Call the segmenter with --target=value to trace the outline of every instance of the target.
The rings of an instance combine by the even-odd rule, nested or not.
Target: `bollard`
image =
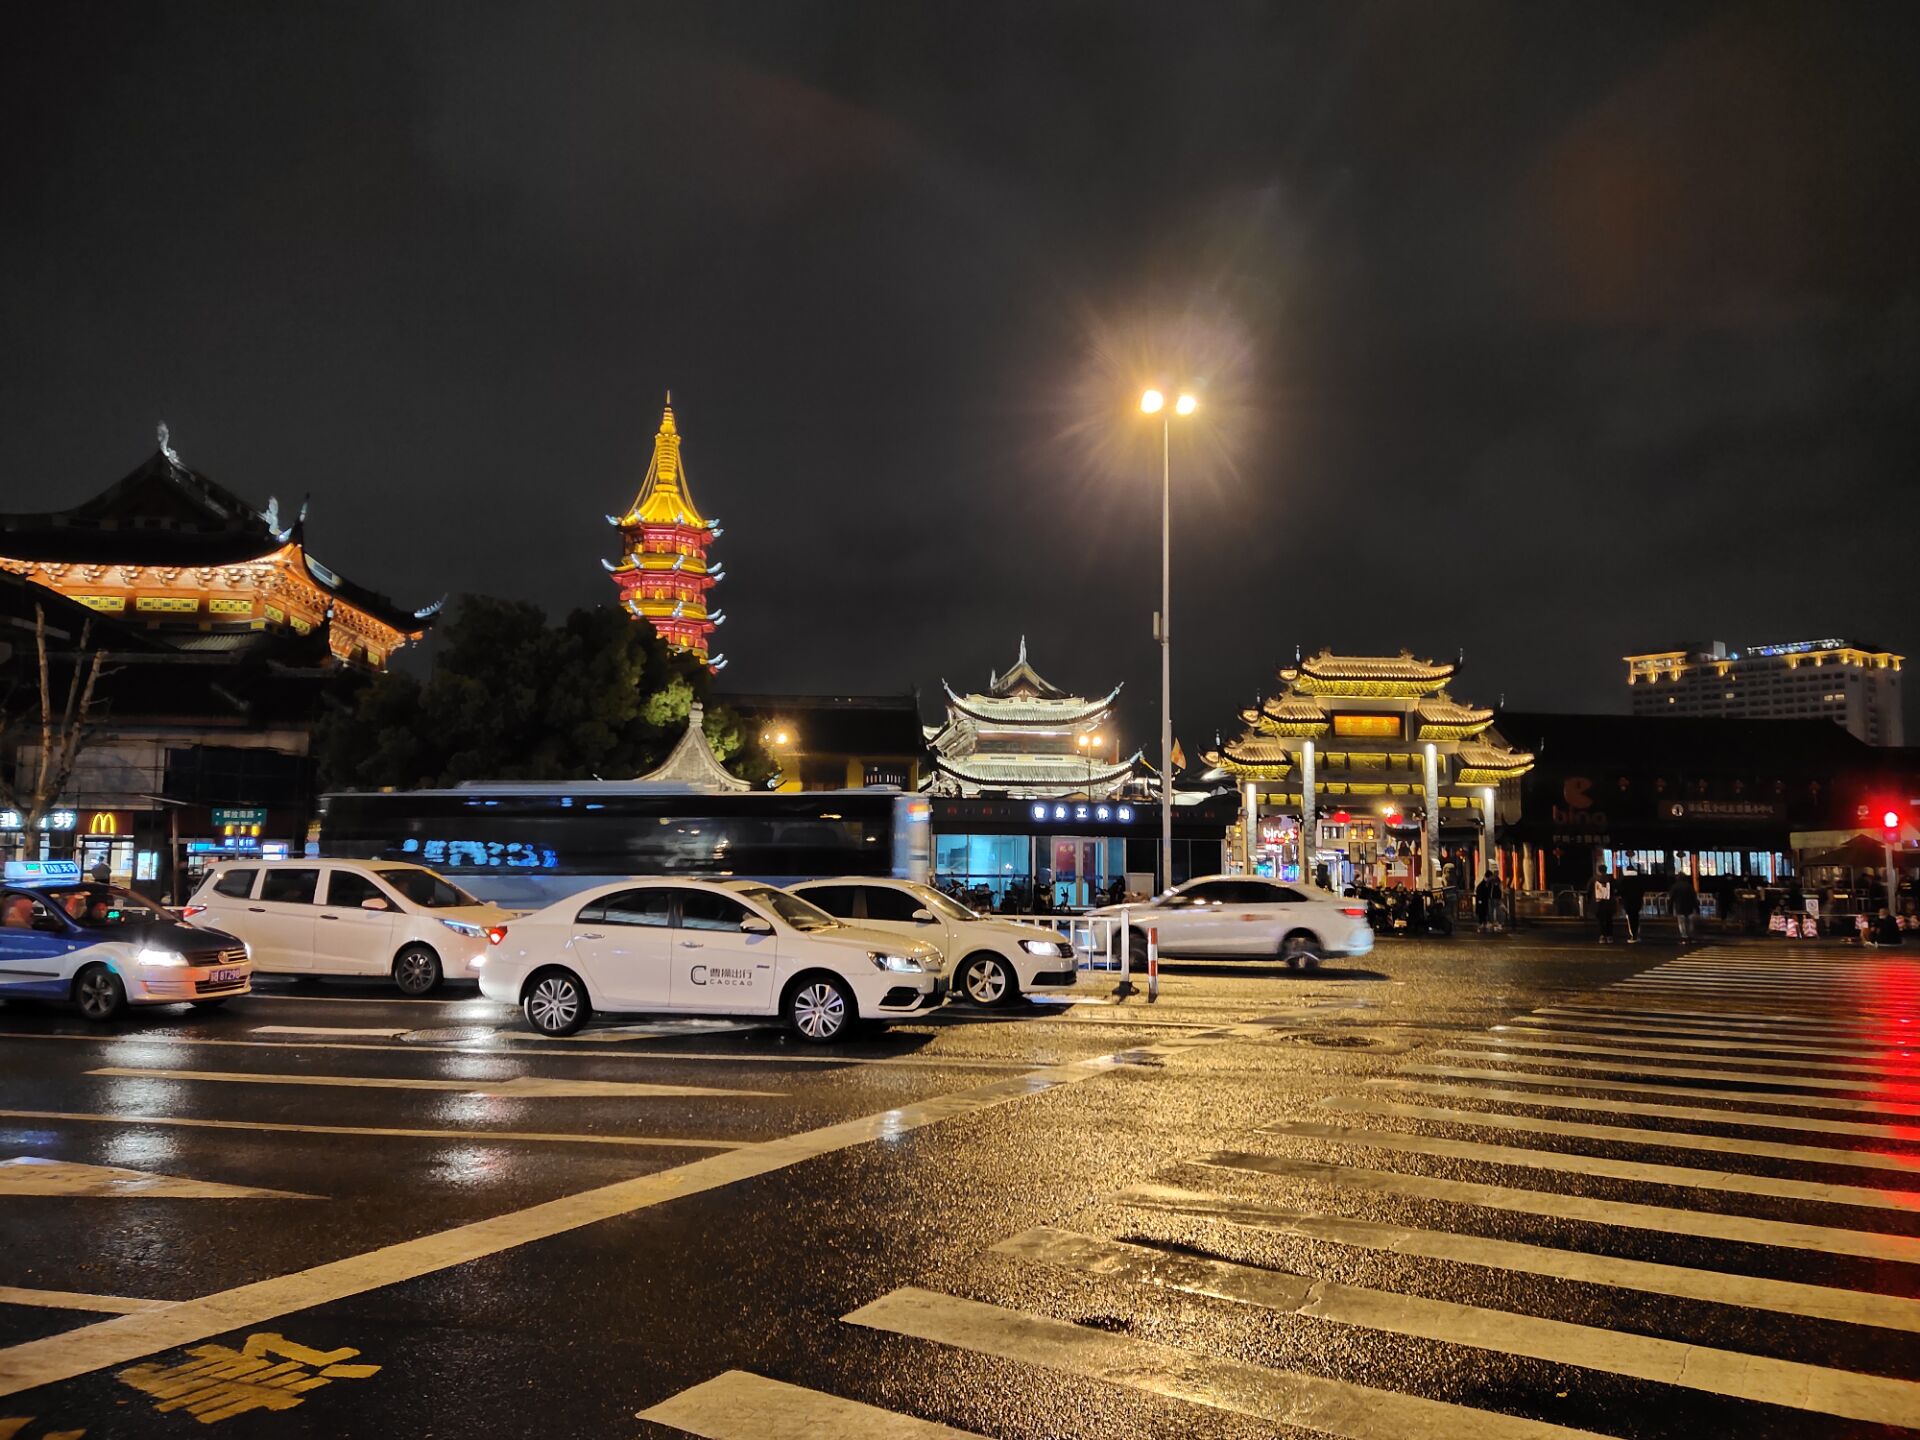
[[[1120,913],[1120,944],[1121,978],[1114,992],[1117,996],[1127,996],[1135,992],[1130,977],[1130,941],[1131,937],[1130,910],[1124,906]]]
[[[1159,983],[1157,936],[1157,927],[1150,927],[1147,933],[1148,938],[1147,969],[1148,978],[1147,997],[1150,1003],[1157,1000]]]

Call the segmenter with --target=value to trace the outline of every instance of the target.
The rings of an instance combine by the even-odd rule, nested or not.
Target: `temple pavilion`
[[[160,641],[167,649],[193,654],[279,653],[285,640],[304,654],[318,646],[336,662],[365,669],[382,669],[395,650],[421,639],[441,606],[406,609],[339,574],[308,552],[305,535],[307,506],[286,517],[275,498],[262,511],[184,463],[162,424],[156,451],[138,468],[94,497],[63,511],[0,514],[0,567]]]
[[[948,716],[943,724],[927,727],[927,742],[933,752],[933,773],[923,788],[930,794],[955,797],[1044,798],[1082,796],[1089,800],[1108,800],[1135,778],[1139,752],[1120,760],[1112,715],[1119,685],[1098,699],[1073,695],[1047,681],[1031,666],[1023,636],[1015,665],[1005,673],[991,675],[986,690],[960,694],[944,682]]]
[[[1494,728],[1495,711],[1461,702],[1448,693],[1459,666],[1411,656],[1349,656],[1324,651],[1278,670],[1281,692],[1242,712],[1246,727],[1240,737],[1206,752],[1207,763],[1242,783],[1243,831],[1249,852],[1264,838],[1279,839],[1279,827],[1259,823],[1263,809],[1306,818],[1307,866],[1340,863],[1370,879],[1392,869],[1397,834],[1414,842],[1404,878],[1429,887],[1437,882],[1443,827],[1476,831],[1480,867],[1488,863],[1494,826],[1502,804],[1517,814],[1519,778],[1532,767],[1534,756],[1507,746]]]
[[[619,562],[602,562],[619,590],[621,603],[635,619],[647,620],[671,647],[692,652],[717,671],[725,666],[724,656],[709,656],[711,632],[725,619],[724,612],[709,612],[707,594],[724,575],[723,567],[709,564],[708,546],[722,533],[716,521],[702,515],[692,499],[681,455],[681,441],[669,392],[648,468],[637,496],[625,514],[605,517],[620,533],[623,553]]]

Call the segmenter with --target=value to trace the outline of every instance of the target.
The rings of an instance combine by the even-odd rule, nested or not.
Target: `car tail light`
[[[1341,907],[1341,913],[1346,916],[1354,918],[1365,918],[1368,912],[1364,906]]]
[[[199,904],[186,904],[180,911],[182,918],[189,919],[196,915],[206,911],[209,907]]]
[[[494,946],[502,944],[507,934],[508,927],[501,925],[487,927],[486,933],[489,943]]]

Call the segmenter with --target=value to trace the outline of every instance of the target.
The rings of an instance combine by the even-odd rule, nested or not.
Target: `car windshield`
[[[738,892],[744,897],[770,909],[783,921],[797,930],[808,931],[835,928],[841,923],[825,911],[798,896],[765,885],[741,888]]]
[[[482,903],[449,881],[427,870],[416,868],[396,868],[375,871],[377,876],[411,902],[426,908],[449,908],[478,905]]]
[[[930,887],[912,886],[910,892],[936,914],[955,921],[978,921],[986,918],[978,912],[943,893]]]
[[[86,928],[101,928],[124,924],[140,924],[172,918],[165,907],[132,891],[99,884],[85,884],[41,891],[46,903],[61,910],[76,924]]]

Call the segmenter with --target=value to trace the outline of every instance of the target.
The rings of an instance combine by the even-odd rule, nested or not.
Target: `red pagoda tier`
[[[608,515],[608,522],[620,531],[624,553],[618,564],[602,561],[619,589],[621,602],[634,618],[647,620],[672,647],[693,652],[717,671],[725,666],[724,656],[709,657],[709,638],[725,614],[708,610],[707,593],[724,576],[722,568],[708,564],[708,546],[721,532],[716,523],[702,516],[691,499],[680,454],[680,440],[669,395],[644,482],[630,509],[622,516]]]

